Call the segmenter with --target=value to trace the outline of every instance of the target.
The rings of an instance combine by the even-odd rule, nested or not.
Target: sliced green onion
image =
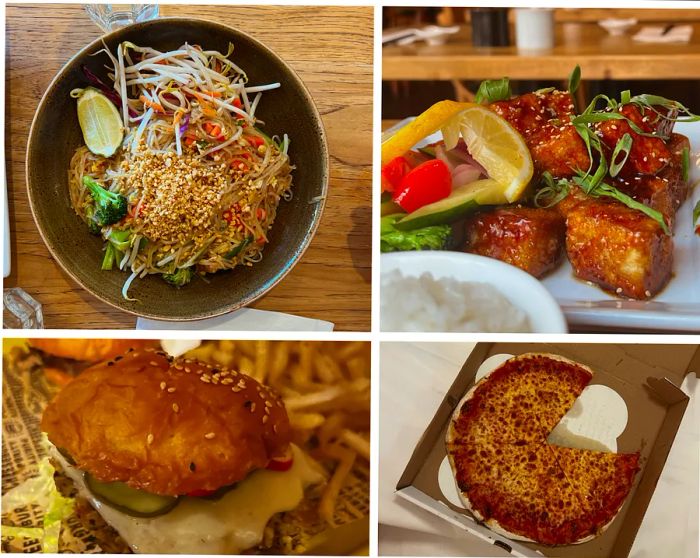
[[[695,206],[693,210],[693,223],[698,225],[698,221],[700,220],[700,199]]]
[[[505,77],[498,80],[486,80],[482,81],[477,91],[475,98],[475,102],[480,104],[489,103],[510,99],[512,95],[509,78]]]
[[[610,173],[611,177],[617,176],[627,161],[633,142],[632,136],[626,132],[621,139],[617,143],[611,158]],[[623,154],[622,160],[618,160],[621,153]]]
[[[689,170],[690,166],[689,151],[688,147],[684,147],[682,151],[682,173],[683,179],[686,183],[689,179]]]
[[[573,97],[579,86],[581,77],[581,69],[579,65],[576,65],[569,78],[568,85],[568,90],[572,97]]]

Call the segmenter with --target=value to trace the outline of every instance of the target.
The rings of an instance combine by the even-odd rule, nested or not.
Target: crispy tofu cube
[[[670,162],[671,154],[664,141],[661,137],[652,137],[641,135],[635,132],[626,120],[607,120],[596,124],[595,128],[603,143],[609,150],[607,156],[609,161],[618,142],[625,134],[629,134],[633,140],[629,155],[620,172],[620,176],[631,176],[637,174],[653,175],[658,173]],[[620,108],[620,113],[625,116],[642,130],[647,133],[658,133],[657,129],[666,129],[666,125],[659,122],[659,115],[650,110],[643,112],[635,105],[629,104]]]
[[[490,104],[490,108],[510,123],[523,137],[532,155],[536,173],[547,171],[556,177],[569,177],[574,175],[576,169],[587,170],[590,162],[587,150],[583,141],[571,124],[570,120],[574,113],[574,105],[569,92],[552,91],[526,94],[507,101],[501,101]]]
[[[679,134],[673,134],[666,144],[672,161],[656,175],[636,175],[632,177],[618,177],[612,181],[613,185],[636,200],[662,213],[672,228],[675,218],[675,214],[688,195],[688,181],[683,179],[682,164],[682,153],[684,148],[689,148],[688,138]]]
[[[577,277],[594,283],[620,296],[638,299],[650,299],[665,286],[671,277],[673,253],[672,237],[666,234],[657,222],[640,212],[609,198],[592,198],[573,193],[563,204],[562,208],[566,215],[566,248],[568,256]]]
[[[466,239],[464,251],[494,258],[516,266],[539,278],[557,266],[561,260],[564,252],[565,220],[563,216],[553,209],[544,209],[513,206],[500,208],[472,215],[466,221]]]

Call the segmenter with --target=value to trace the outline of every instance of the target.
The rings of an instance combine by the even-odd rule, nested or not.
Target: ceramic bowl
[[[420,251],[418,252],[399,252],[383,254],[381,258],[381,271],[382,275],[398,270],[405,276],[419,276],[429,271],[435,279],[448,277],[464,282],[487,283],[491,285],[508,299],[510,303],[519,308],[528,316],[533,333],[567,333],[567,324],[561,309],[553,297],[538,280],[521,269],[492,258],[466,253],[446,251]]]
[[[96,297],[127,312],[150,318],[169,320],[191,320],[219,315],[243,306],[257,299],[282,280],[303,255],[317,228],[322,214],[329,176],[329,162],[326,138],[320,116],[308,91],[294,71],[274,52],[242,31],[209,21],[184,18],[164,18],[125,27],[96,40],[73,57],[53,80],[39,104],[30,132],[27,156],[27,183],[32,212],[40,232],[53,257],[72,278]],[[242,267],[206,276],[206,280],[197,279],[180,289],[170,286],[157,276],[150,276],[133,282],[128,294],[137,301],[126,301],[120,292],[129,272],[100,270],[103,242],[99,237],[92,236],[71,207],[68,192],[69,161],[75,149],[84,143],[78,121],[75,100],[68,95],[72,89],[88,85],[81,68],[84,64],[107,82],[106,55],[92,56],[106,45],[112,53],[123,40],[162,50],[174,49],[186,42],[226,53],[229,43],[235,44],[234,61],[246,71],[252,84],[280,82],[282,87],[264,94],[256,113],[265,123],[264,131],[270,135],[287,133],[291,141],[289,152],[291,161],[296,168],[293,174],[293,200],[281,203],[260,262],[251,267]]]

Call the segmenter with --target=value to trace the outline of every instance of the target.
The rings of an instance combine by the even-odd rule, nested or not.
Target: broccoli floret
[[[83,183],[89,190],[95,203],[94,212],[94,221],[101,227],[113,224],[121,220],[127,213],[128,203],[126,197],[120,194],[105,189],[97,182],[89,176],[83,176]]]
[[[96,222],[94,214],[95,214],[95,210],[93,205],[87,205],[85,209],[85,213],[87,221],[88,228],[90,233],[94,235],[101,235],[101,229],[100,225]]]
[[[181,287],[185,285],[190,282],[193,276],[193,270],[191,266],[186,268],[179,268],[176,272],[169,274],[164,274],[163,277],[164,280],[174,286]]]

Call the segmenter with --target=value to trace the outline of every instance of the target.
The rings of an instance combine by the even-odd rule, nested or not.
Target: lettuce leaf
[[[425,250],[438,250],[447,248],[448,243],[451,237],[452,231],[450,225],[443,225],[431,226],[408,231],[402,231],[398,230],[393,226],[395,222],[404,217],[404,214],[396,214],[386,216],[381,218],[380,237],[380,252],[408,251]]]
[[[62,522],[70,516],[74,508],[74,499],[62,496],[57,489],[54,479],[55,470],[47,456],[38,463],[38,475],[28,479],[10,490],[2,498],[2,513],[4,514],[21,507],[37,505],[44,511],[43,527],[19,527],[2,525],[2,538],[15,537],[37,539],[42,542],[42,552],[47,553],[58,553],[59,539]]]

